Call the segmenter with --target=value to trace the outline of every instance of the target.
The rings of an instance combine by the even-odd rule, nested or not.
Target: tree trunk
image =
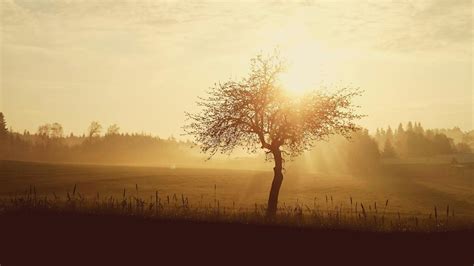
[[[275,149],[277,150],[272,151],[275,163],[274,172],[274,177],[271,188],[268,201],[267,216],[271,217],[275,216],[276,212],[277,212],[278,198],[281,185],[283,180],[282,167],[282,157],[281,152],[279,149]]]

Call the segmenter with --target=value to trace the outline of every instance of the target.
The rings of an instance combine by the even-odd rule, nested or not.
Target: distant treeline
[[[65,135],[63,128],[59,123],[46,124],[39,126],[37,132],[31,133],[27,131],[21,133],[8,130],[4,115],[0,112],[0,159],[38,161],[119,164],[202,166],[205,158],[189,141],[180,141],[173,138],[164,139],[145,134],[136,134],[121,133],[118,125],[111,125],[104,131],[102,126],[97,122],[92,122],[88,128],[86,133],[79,136],[72,134]],[[369,135],[368,130],[361,130],[353,134],[350,141],[336,135],[325,142],[319,142],[313,149],[289,164],[289,167],[296,166],[312,170],[324,171],[334,169],[346,172],[352,172],[356,171],[365,172],[370,171],[378,166],[382,159],[420,157],[466,153],[470,153],[474,145],[474,131],[463,132],[458,128],[437,130],[424,130],[420,123],[409,123],[404,127],[400,124],[395,131],[390,128],[377,130],[374,136]],[[205,167],[239,167],[243,165],[249,168],[268,169],[263,163],[263,154],[259,158],[243,156],[239,158],[220,157],[207,163]]]
[[[381,151],[383,157],[387,158],[400,157],[407,157],[428,156],[444,154],[463,153],[471,153],[474,143],[474,131],[466,132],[461,131],[458,127],[451,129],[431,129],[425,130],[419,122],[408,122],[405,128],[400,123],[397,129],[393,131],[390,126],[386,129],[376,129],[375,138]]]
[[[309,152],[306,157],[298,159],[295,163],[303,165],[305,160],[309,160],[313,164],[308,166],[321,171],[358,172],[365,173],[378,171],[380,164],[383,160],[389,160],[410,161],[413,159],[418,159],[440,157],[445,160],[434,160],[438,162],[451,163],[459,162],[456,158],[469,158],[466,160],[472,160],[472,150],[474,146],[474,131],[466,132],[462,132],[459,128],[447,129],[438,129],[424,130],[420,123],[416,123],[408,122],[404,128],[401,123],[394,132],[389,126],[387,129],[377,129],[374,136],[369,135],[368,130],[362,130],[354,133],[349,141],[341,137],[337,136],[332,137],[329,141],[317,143],[314,149]]]
[[[180,141],[173,138],[163,139],[143,134],[136,134],[120,133],[117,125],[111,125],[103,135],[102,126],[97,122],[92,122],[85,135],[77,136],[73,134],[65,135],[62,126],[58,123],[47,124],[39,126],[38,131],[33,134],[27,131],[21,133],[8,131],[4,116],[0,112],[0,159],[60,162],[102,163],[119,164],[158,164],[169,165],[176,163],[196,161],[191,154],[198,153],[191,150],[192,143]]]

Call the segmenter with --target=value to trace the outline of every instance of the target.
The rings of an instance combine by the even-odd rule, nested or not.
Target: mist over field
[[[157,190],[163,196],[185,195],[194,204],[213,204],[215,196],[222,206],[251,209],[256,204],[264,206],[271,181],[271,162],[262,154],[247,154],[242,151],[232,155],[219,155],[209,161],[191,142],[157,138],[149,135],[121,133],[115,124],[106,133],[92,132],[82,136],[65,136],[59,124],[46,124],[37,132],[12,133],[3,143],[0,186],[0,195],[4,197],[27,190],[34,185],[39,195],[50,196],[54,193],[63,196],[76,185],[80,193],[93,199],[98,193],[105,196],[122,196],[124,189],[133,193],[138,185],[140,195],[146,198],[154,195]],[[356,134],[349,140],[333,136],[329,141],[319,143],[311,150],[296,158],[285,162],[285,180],[280,199],[283,204],[325,208],[327,199],[333,198],[331,205],[350,205],[350,199],[372,205],[378,201],[379,206],[390,200],[389,214],[394,215],[399,212],[403,215],[430,215],[435,205],[445,209],[449,204],[456,215],[473,218],[474,214],[474,199],[472,191],[474,169],[473,132],[464,132],[458,129],[423,129],[422,124],[410,122],[395,129],[377,129],[374,136],[365,131]]]

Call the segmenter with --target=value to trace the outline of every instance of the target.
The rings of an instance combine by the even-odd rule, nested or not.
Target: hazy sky
[[[358,101],[367,117],[361,123],[370,129],[410,121],[420,121],[427,127],[448,127],[459,126],[463,129],[473,129],[473,71],[472,67],[473,5],[472,0],[404,1],[308,1],[297,3],[284,1],[272,2],[217,2],[109,1],[1,0],[1,7],[0,110],[5,113],[8,124],[18,131],[26,129],[35,132],[39,124],[61,122],[66,132],[84,133],[91,121],[96,120],[106,126],[118,123],[123,131],[145,132],[164,137],[180,134],[185,112],[195,110],[194,101],[213,83],[246,74],[250,57],[261,51],[270,52],[277,46],[291,64],[284,83],[295,88],[353,86],[363,88],[366,92]]]

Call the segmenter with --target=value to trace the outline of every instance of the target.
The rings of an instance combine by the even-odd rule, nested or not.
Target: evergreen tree
[[[406,132],[403,127],[402,123],[400,123],[398,127],[397,131],[394,137],[394,143],[396,148],[397,154],[401,156],[405,154],[406,148]]]
[[[375,135],[375,138],[379,143],[382,138],[382,135],[380,129],[378,128],[377,127]]]
[[[445,135],[443,134],[436,134],[433,139],[433,147],[436,155],[437,154],[446,154],[453,153],[454,151],[454,144],[452,140]]]
[[[393,145],[391,139],[387,138],[384,145],[384,149],[382,155],[382,157],[387,158],[392,158],[396,157],[396,153]]]
[[[8,130],[6,124],[5,118],[2,112],[0,112],[0,138],[4,138],[8,134]]]
[[[404,133],[404,131],[402,123],[399,123],[398,128],[396,133],[398,134],[396,135],[400,135]]]
[[[388,126],[386,134],[386,139],[389,139],[391,142],[393,139],[394,135],[392,130],[390,126]]]
[[[420,122],[416,123],[415,124],[414,129],[415,133],[422,135],[424,135],[424,131],[423,127],[422,127]]]
[[[341,151],[346,152],[345,158],[348,169],[357,173],[365,173],[369,172],[377,167],[379,163],[380,155],[381,155],[376,141],[369,135],[367,130],[365,129],[353,133],[351,141],[342,142],[346,144],[340,147]]]

